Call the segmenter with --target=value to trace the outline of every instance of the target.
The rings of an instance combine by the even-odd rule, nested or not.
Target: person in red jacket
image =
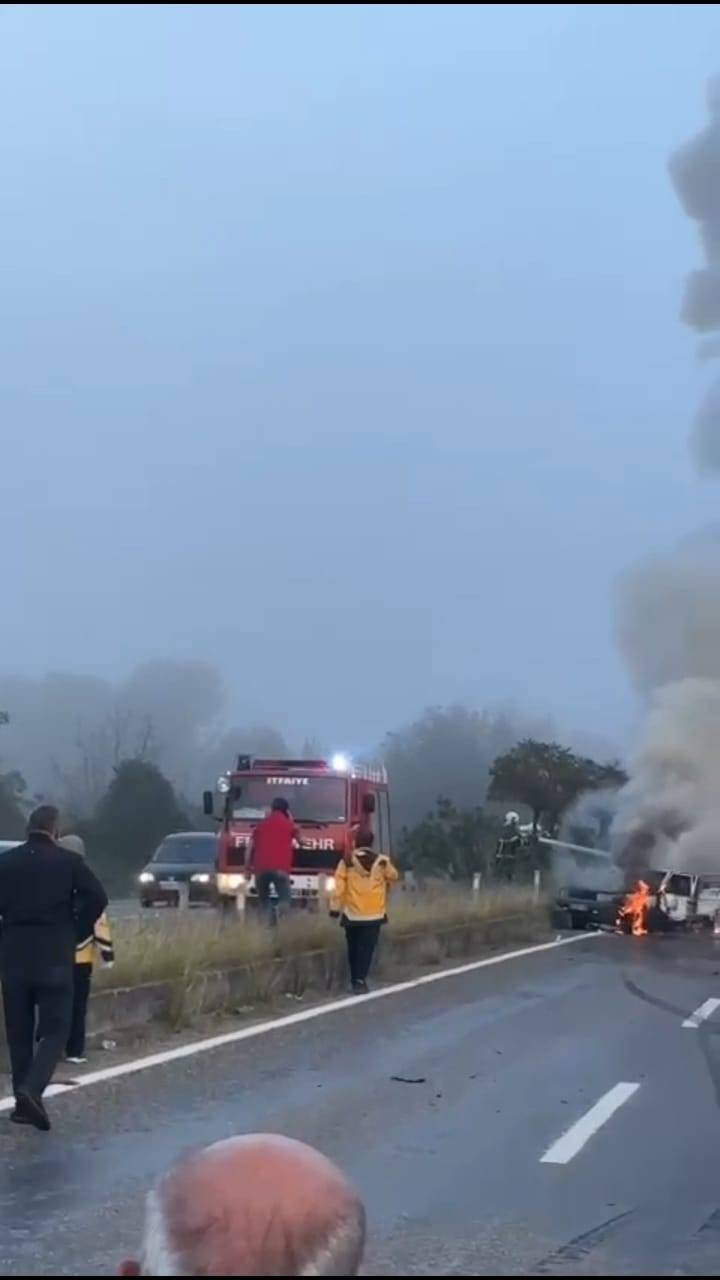
[[[250,849],[248,871],[255,875],[258,898],[262,907],[269,911],[271,904],[271,894],[274,887],[279,910],[285,910],[291,902],[291,875],[295,845],[300,843],[300,833],[290,814],[288,802],[285,798],[279,797],[273,800],[270,813],[255,827]]]

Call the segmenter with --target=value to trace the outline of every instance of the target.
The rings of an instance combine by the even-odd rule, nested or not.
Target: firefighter
[[[342,859],[336,870],[335,887],[331,903],[331,915],[340,916],[346,936],[352,992],[359,995],[366,994],[368,990],[367,980],[383,923],[387,921],[387,906],[389,887],[399,879],[398,873],[388,856],[376,853],[373,848],[374,838],[371,830],[359,833],[357,847],[349,856]]]
[[[81,1065],[87,1061],[85,1054],[87,1012],[91,989],[93,970],[98,960],[107,967],[112,967],[114,960],[114,951],[111,928],[107,913],[103,912],[95,923],[93,933],[80,941],[76,950],[73,980],[73,1007],[70,1031],[66,1048],[66,1061],[74,1065]],[[62,837],[60,844],[66,849],[85,858],[85,844],[80,836],[70,834]]]
[[[498,877],[511,882],[515,879],[519,855],[522,844],[522,835],[519,829],[520,818],[518,813],[511,811],[506,814],[502,834],[497,842],[495,856]]]

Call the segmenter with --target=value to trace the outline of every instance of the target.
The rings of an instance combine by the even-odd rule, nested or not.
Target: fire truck
[[[290,891],[295,905],[317,904],[334,889],[334,873],[340,858],[352,848],[357,829],[373,830],[376,850],[392,853],[392,838],[388,781],[385,768],[355,765],[339,754],[329,761],[317,759],[272,759],[238,755],[236,767],[219,777],[215,791],[204,792],[204,811],[218,820],[217,893],[221,906],[233,905],[242,897],[250,901],[257,896],[253,877],[246,872],[248,849],[255,826],[267,815],[275,798],[285,797],[302,839],[295,851]]]

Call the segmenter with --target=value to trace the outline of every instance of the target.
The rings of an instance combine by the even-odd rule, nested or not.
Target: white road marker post
[[[536,902],[539,901],[541,888],[541,870],[537,867],[533,873],[533,897]]]
[[[475,899],[480,895],[482,880],[482,872],[474,872],[472,879],[472,892]]]
[[[235,905],[236,913],[244,920],[246,909],[246,897],[247,883],[244,879],[236,890],[235,901]]]

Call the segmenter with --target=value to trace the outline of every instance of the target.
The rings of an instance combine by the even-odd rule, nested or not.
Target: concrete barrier
[[[90,997],[88,1029],[92,1041],[145,1034],[153,1027],[179,1028],[212,1013],[246,1011],[257,1006],[271,1006],[289,996],[315,995],[319,998],[347,990],[347,965],[343,947],[305,952],[222,971],[199,971],[181,980],[154,982],[130,988],[97,991]],[[460,960],[510,945],[538,939],[547,933],[547,915],[541,911],[534,915],[525,913],[439,930],[427,930],[405,935],[382,934],[374,973],[379,980],[392,981],[426,968]],[[4,1037],[0,1037],[0,1071],[6,1059]]]
[[[94,1037],[138,1031],[158,1022],[175,1027],[193,1022],[202,1015],[272,1004],[288,996],[325,996],[347,989],[347,966],[342,948],[305,952],[222,971],[197,972],[187,979],[149,984],[118,991],[100,991],[90,999],[89,1030]],[[418,970],[475,955],[505,945],[535,939],[547,930],[547,916],[540,911],[535,917],[524,914],[457,926],[449,929],[404,935],[383,934],[378,952],[375,977],[388,981]]]

